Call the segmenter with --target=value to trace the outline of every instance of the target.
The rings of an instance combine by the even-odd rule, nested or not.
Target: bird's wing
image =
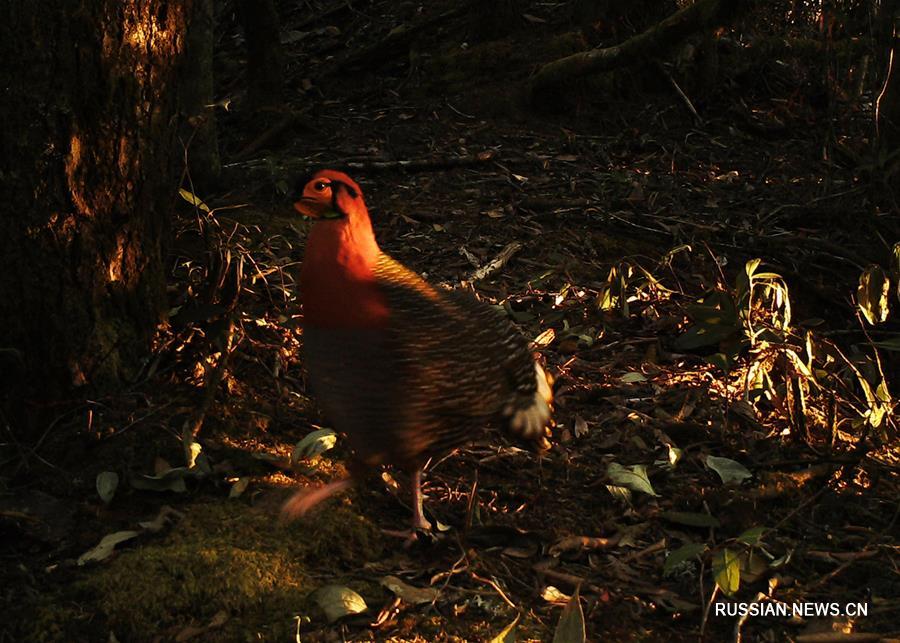
[[[378,276],[388,300],[392,318],[391,328],[397,330],[395,351],[407,363],[409,379],[426,397],[433,412],[464,418],[491,418],[503,412],[506,408],[515,409],[531,404],[537,388],[533,358],[525,340],[500,311],[475,299],[470,292],[437,289],[386,255],[379,263]]]

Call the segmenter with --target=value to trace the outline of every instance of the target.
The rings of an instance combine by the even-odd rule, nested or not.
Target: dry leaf
[[[417,588],[406,583],[397,577],[388,575],[382,578],[380,583],[405,602],[414,605],[416,605],[434,602],[440,594],[439,590],[432,588]]]

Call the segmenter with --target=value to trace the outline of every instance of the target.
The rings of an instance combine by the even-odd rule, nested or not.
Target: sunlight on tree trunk
[[[0,70],[0,83],[4,90],[1,171],[6,192],[0,216],[0,330],[4,384],[10,409],[20,414],[24,406],[34,410],[40,402],[59,398],[78,386],[100,391],[136,378],[165,304],[163,255],[181,158],[174,136],[178,106],[174,90],[192,2],[104,0],[85,5],[26,2],[8,3],[0,29],[2,58],[16,63]]]

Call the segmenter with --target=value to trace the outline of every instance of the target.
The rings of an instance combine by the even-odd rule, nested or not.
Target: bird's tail
[[[512,413],[509,422],[509,430],[515,436],[534,443],[541,451],[549,448],[550,444],[548,439],[551,435],[550,427],[552,423],[551,419],[553,394],[552,389],[553,379],[536,360],[535,364],[536,390],[534,396],[529,405]]]

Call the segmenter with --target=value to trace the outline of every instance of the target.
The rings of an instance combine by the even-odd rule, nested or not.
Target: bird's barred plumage
[[[531,354],[526,341],[499,310],[476,300],[470,293],[435,288],[386,254],[380,255],[374,270],[376,283],[386,297],[390,318],[383,329],[356,330],[308,328],[304,340],[307,365],[314,394],[335,425],[348,434],[360,459],[368,465],[391,464],[415,466],[431,456],[462,445],[486,425],[499,422],[514,435],[546,448],[546,427],[550,414],[550,391],[546,376]]]

